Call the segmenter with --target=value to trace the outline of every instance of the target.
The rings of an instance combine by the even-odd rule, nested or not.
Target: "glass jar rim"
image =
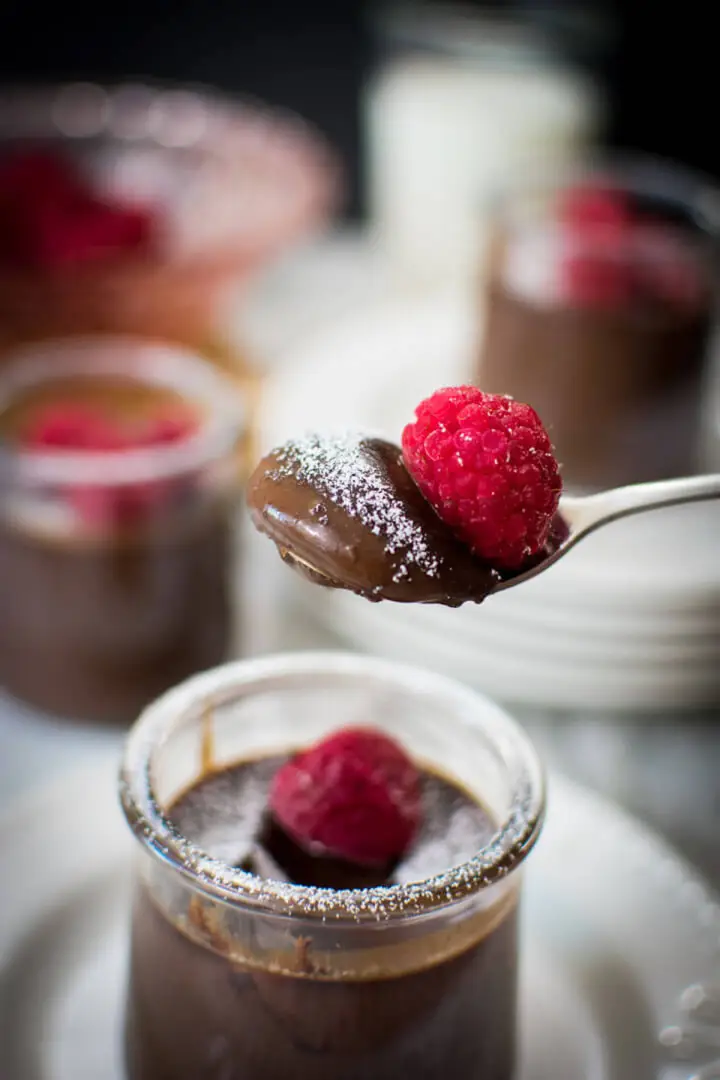
[[[269,914],[359,923],[428,914],[471,896],[507,877],[524,859],[537,840],[545,813],[545,774],[532,743],[521,727],[492,700],[442,675],[392,661],[337,651],[319,651],[271,655],[233,662],[197,675],[166,693],[144,711],[128,735],[120,775],[120,797],[125,816],[137,839],[154,855],[213,897]],[[500,750],[511,773],[510,806],[490,840],[467,861],[421,881],[369,889],[338,890],[311,887],[258,877],[209,855],[183,837],[157,802],[152,775],[152,750],[165,742],[179,717],[204,710],[210,701],[217,705],[288,684],[294,679],[322,677],[379,679],[427,700],[451,701],[462,723],[477,729],[476,715],[482,711],[482,730]]]
[[[190,350],[120,335],[111,337],[83,336],[23,346],[6,355],[0,368],[0,412],[19,393],[53,380],[77,377],[126,378],[151,386],[159,386],[174,390],[200,406],[205,415],[195,431],[185,439],[163,445],[107,451],[81,451],[56,448],[49,451],[0,444],[0,461],[4,458],[21,484],[58,486],[97,483],[101,478],[103,485],[134,484],[166,478],[206,466],[232,452],[247,420],[239,388],[211,364]]]
[[[610,147],[580,154],[576,158],[558,163],[549,162],[546,157],[523,160],[523,167],[497,176],[489,201],[491,211],[500,212],[515,201],[542,191],[574,184],[589,178],[600,177],[610,186],[620,189],[646,189],[669,202],[690,207],[699,226],[709,232],[720,234],[720,186],[710,175],[663,156],[641,151],[627,151],[620,148]]]

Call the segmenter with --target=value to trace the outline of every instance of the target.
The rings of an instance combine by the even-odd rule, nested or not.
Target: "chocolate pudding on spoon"
[[[275,542],[283,559],[318,584],[349,589],[369,599],[453,605],[484,600],[504,579],[540,561],[556,541],[556,514],[562,485],[548,436],[533,408],[500,395],[490,395],[470,386],[439,390],[416,408],[416,419],[403,430],[402,448],[384,440],[351,434],[324,437],[312,435],[284,444],[262,459],[249,479],[247,499],[253,524]]]

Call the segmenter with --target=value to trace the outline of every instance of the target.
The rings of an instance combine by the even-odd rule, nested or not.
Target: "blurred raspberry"
[[[21,434],[21,444],[29,450],[104,453],[122,452],[126,450],[169,446],[190,436],[197,427],[197,417],[189,407],[174,406],[164,407],[140,423],[123,422],[107,412],[84,405],[65,402],[46,406],[35,413]],[[177,492],[182,492],[185,477],[111,485],[79,483],[67,489],[67,498],[80,519],[91,528],[133,525],[147,520]]]
[[[141,209],[112,204],[100,197],[69,161],[43,150],[10,156],[0,162],[0,262],[8,266],[53,271],[106,258],[120,253],[149,249],[152,243],[153,223],[149,214]]]
[[[633,297],[636,276],[631,263],[615,257],[609,252],[596,252],[567,255],[561,266],[561,286],[564,296],[573,303],[588,307],[617,308],[628,302]]]
[[[559,219],[566,237],[566,253],[561,266],[561,287],[564,295],[569,301],[583,306],[613,308],[627,303],[633,297],[633,240],[636,222],[629,196],[620,190],[589,184],[570,187],[560,194]]]
[[[582,234],[603,232],[609,235],[620,235],[635,223],[630,198],[622,191],[608,187],[586,184],[571,187],[562,192],[560,198],[559,217],[563,225],[576,234]]]
[[[86,189],[77,171],[66,157],[38,148],[9,154],[0,159],[0,201],[12,199],[23,203],[33,200],[42,200],[68,203],[74,198],[83,196]]]
[[[125,448],[125,439],[121,429],[102,413],[87,406],[71,403],[47,405],[32,414],[21,435],[23,445],[29,449],[85,450],[93,452],[116,451]]]

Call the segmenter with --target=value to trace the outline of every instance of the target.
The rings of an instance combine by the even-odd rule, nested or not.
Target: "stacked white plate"
[[[490,599],[482,606],[468,605],[458,610],[384,603],[373,605],[340,591],[323,591],[293,578],[291,588],[308,615],[357,648],[422,663],[458,677],[506,701],[545,707],[578,708],[646,709],[711,706],[720,703],[720,565],[718,543],[720,504],[710,502],[648,513],[613,524],[584,541],[559,564],[535,580]],[[358,429],[382,434],[396,441],[420,399],[439,387],[469,380],[479,332],[477,313],[456,299],[393,302],[345,319],[304,344],[283,366],[268,394],[263,430],[264,449],[307,430]]]

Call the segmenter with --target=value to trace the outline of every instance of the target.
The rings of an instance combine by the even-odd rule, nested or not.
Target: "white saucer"
[[[718,505],[707,503],[658,511],[619,522],[590,537],[556,567],[520,588],[492,598],[482,608],[407,610],[401,605],[363,605],[344,594],[296,585],[298,602],[348,644],[397,658],[411,653],[413,660],[441,668],[506,701],[550,707],[661,708],[667,705],[701,707],[720,702],[720,574],[717,563]],[[265,448],[309,429],[353,428],[380,433],[396,441],[419,400],[436,387],[469,380],[479,333],[477,312],[457,298],[441,297],[421,303],[412,300],[375,306],[343,320],[299,349],[271,384],[266,398],[262,439]]]
[[[660,841],[612,805],[557,777],[550,784],[550,811],[544,835],[528,866],[524,918],[522,1013],[523,1080],[688,1080],[692,1076],[718,1080],[720,1071],[696,1072],[713,1060],[712,1042],[720,1046],[720,1016],[713,1013],[712,987],[720,986],[720,907],[703,883]],[[0,824],[0,876],[4,884],[0,925],[0,1075],[3,1080],[121,1080],[122,1005],[133,846],[115,798],[115,761],[65,776],[64,780],[35,798],[28,799]],[[696,1033],[693,1064],[674,1065],[671,1043],[687,1049],[685,1008],[710,1018]]]

